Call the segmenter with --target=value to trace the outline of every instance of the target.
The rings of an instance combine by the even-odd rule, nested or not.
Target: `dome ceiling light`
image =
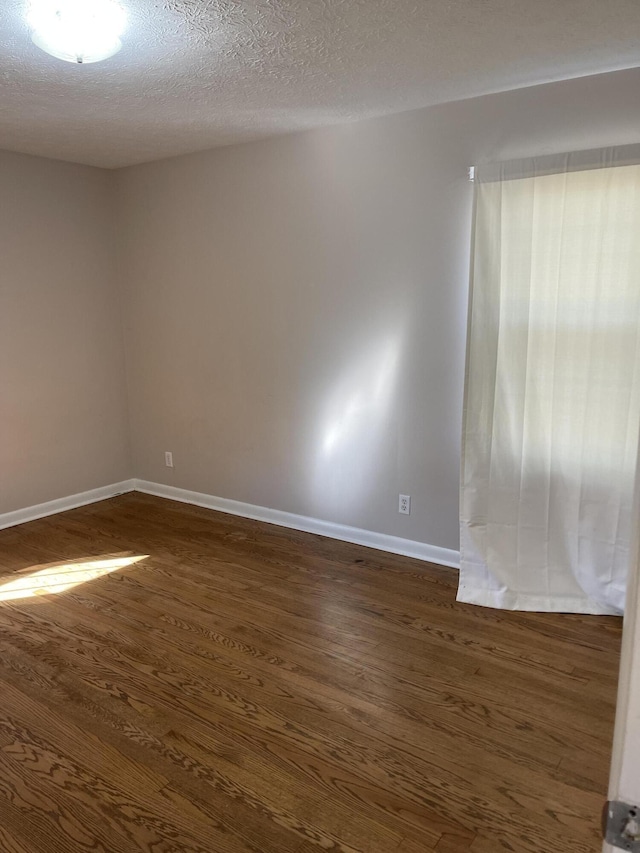
[[[56,58],[79,64],[92,63],[107,59],[119,51],[122,46],[120,38],[126,27],[126,14],[123,8],[112,0],[31,0],[27,19],[32,31],[32,42],[41,49]]]

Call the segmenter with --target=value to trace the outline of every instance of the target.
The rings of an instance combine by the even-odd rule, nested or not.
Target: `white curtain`
[[[461,570],[458,600],[500,608],[591,613],[621,613],[624,606],[640,414],[640,164],[640,152],[636,147],[524,161],[476,170],[474,241],[465,395],[461,489]]]

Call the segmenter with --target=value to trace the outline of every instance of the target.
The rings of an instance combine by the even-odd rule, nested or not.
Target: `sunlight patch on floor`
[[[134,564],[146,558],[147,554],[136,556],[112,556],[50,565],[44,568],[29,569],[19,573],[19,577],[13,576],[11,580],[0,583],[0,601],[5,601],[60,593],[73,588],[81,584],[98,578],[117,570]]]

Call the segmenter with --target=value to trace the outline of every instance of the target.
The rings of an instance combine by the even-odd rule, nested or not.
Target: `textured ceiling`
[[[122,51],[112,59],[93,65],[77,66],[51,58],[32,45],[24,19],[26,0],[0,0],[0,148],[108,167],[116,167],[279,133],[374,116],[533,84],[640,65],[640,2],[633,0],[318,0],[121,0],[130,17]]]

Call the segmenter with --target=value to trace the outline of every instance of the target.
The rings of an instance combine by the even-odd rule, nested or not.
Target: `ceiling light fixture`
[[[92,63],[107,59],[119,51],[122,45],[120,38],[126,26],[126,14],[120,5],[112,0],[32,0],[27,19],[32,31],[32,41],[45,52],[59,59],[80,64]]]

